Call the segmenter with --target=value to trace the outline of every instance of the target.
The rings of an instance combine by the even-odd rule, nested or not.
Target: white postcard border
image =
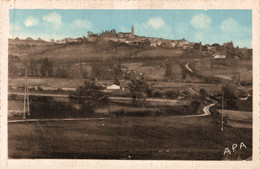
[[[77,167],[100,168],[131,168],[135,167],[140,168],[210,168],[257,168],[260,166],[259,159],[259,80],[259,67],[260,63],[259,54],[259,21],[259,1],[244,0],[232,0],[228,1],[220,0],[198,0],[194,1],[188,0],[166,0],[162,1],[150,0],[90,0],[86,1],[80,0],[40,0],[36,1],[22,0],[2,0],[1,3],[0,19],[1,23],[0,30],[1,39],[0,44],[1,51],[0,55],[1,83],[0,89],[1,97],[1,138],[0,136],[1,142],[0,162],[3,167],[14,168],[40,167],[41,168]],[[8,43],[9,25],[8,10],[13,8],[26,9],[108,9],[189,9],[252,9],[253,31],[252,36],[253,60],[253,108],[253,161],[190,161],[148,160],[45,160],[15,160],[7,158],[7,114],[8,68],[7,58],[8,54]]]

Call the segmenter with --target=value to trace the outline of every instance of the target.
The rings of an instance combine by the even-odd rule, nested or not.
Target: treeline
[[[57,63],[53,61],[48,58],[38,58],[40,59],[31,58],[27,60],[21,60],[19,56],[15,55],[9,55],[9,77],[13,77],[24,76],[26,75],[26,68],[27,70],[27,76],[32,77],[45,77],[68,78],[83,78],[95,80],[98,79],[123,79],[123,74],[121,68],[121,64],[120,60],[109,60],[105,62],[105,64],[101,61],[87,62],[80,60],[76,62],[67,62]]]
[[[207,45],[203,45],[200,43],[196,43],[194,44],[192,49],[186,50],[186,55],[188,56],[195,57],[198,55],[203,56],[201,55],[207,56],[216,53],[222,54],[226,56],[228,58],[233,58],[247,60],[252,59],[252,49],[244,48],[234,47],[232,40],[231,42],[227,42],[222,45],[215,43],[211,45],[205,44]]]
[[[43,58],[37,59],[31,58],[27,60],[21,60],[19,56],[15,55],[9,55],[8,60],[9,70],[8,68],[9,77],[24,76],[27,68],[27,75],[30,76],[34,77],[35,76],[43,76],[43,77],[47,76],[52,77],[53,75],[53,66],[54,68],[52,61],[51,61],[47,58]]]

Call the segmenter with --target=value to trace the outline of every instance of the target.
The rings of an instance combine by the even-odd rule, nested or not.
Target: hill
[[[110,41],[104,41],[100,40],[93,43],[89,42],[76,42],[60,44],[49,42],[40,42],[32,40],[17,40],[9,39],[9,54],[19,56],[22,60],[32,58],[38,59],[43,58],[48,58],[53,61],[58,61],[58,62],[86,60],[90,61],[101,60],[107,59],[111,57],[113,58],[123,58],[127,59],[132,58],[139,58],[172,57],[179,56],[183,53],[183,49],[171,49],[159,47],[160,48],[148,47],[132,46],[127,44],[121,43],[117,43]]]
[[[179,64],[183,62],[193,61],[195,59],[199,59],[197,68],[201,73],[212,76],[217,76],[230,75],[234,76],[238,70],[235,69],[226,73],[226,68],[231,67],[230,63],[241,62],[235,66],[241,65],[244,66],[243,61],[247,60],[246,68],[250,75],[252,50],[250,49],[234,47],[232,42],[227,42],[222,45],[216,44],[211,45],[198,43],[193,43],[189,42],[184,39],[178,40],[168,40],[159,38],[143,37],[125,33],[117,33],[114,31],[107,31],[100,34],[90,34],[87,38],[85,37],[75,39],[67,38],[63,40],[48,42],[41,40],[35,40],[28,38],[24,40],[16,39],[9,39],[9,77],[25,76],[25,70],[26,66],[30,77],[45,77],[68,78],[86,78],[111,80],[116,79],[129,79],[142,76],[148,80],[161,81],[175,80],[180,81],[186,79]],[[199,80],[187,77],[189,81],[197,81]],[[225,59],[218,61],[218,56],[225,57]],[[141,65],[133,69],[132,67],[133,64]],[[218,72],[212,71],[208,68],[214,68]],[[205,62],[207,60],[210,62]]]

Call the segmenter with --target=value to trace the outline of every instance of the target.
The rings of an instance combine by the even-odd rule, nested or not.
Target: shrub
[[[168,91],[166,91],[164,95],[167,97],[165,98],[172,99],[176,99],[178,97],[178,93],[172,90]]]

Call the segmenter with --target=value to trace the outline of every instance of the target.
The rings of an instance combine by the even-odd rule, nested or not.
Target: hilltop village
[[[89,31],[87,37],[74,38],[66,38],[62,40],[55,40],[53,39],[49,42],[40,39],[35,40],[28,38],[24,40],[18,38],[9,40],[9,63],[12,68],[8,70],[11,77],[16,76],[25,76],[25,66],[24,61],[27,60],[28,72],[28,76],[37,77],[87,78],[104,79],[126,78],[131,76],[139,66],[145,63],[160,61],[159,65],[156,63],[161,68],[169,68],[173,63],[168,64],[178,57],[177,60],[182,59],[211,58],[212,65],[214,60],[232,59],[243,60],[250,60],[252,56],[252,49],[234,47],[232,42],[228,42],[221,45],[216,43],[211,45],[207,44],[203,45],[199,42],[198,43],[190,42],[184,39],[176,40],[170,40],[159,38],[147,37],[135,35],[134,30],[134,26],[132,26],[131,31],[126,33],[122,32],[117,33],[115,30],[107,31],[102,31],[99,35]],[[163,80],[162,75],[159,79],[147,76],[148,79]],[[138,74],[148,74],[144,71],[139,71]],[[119,72],[125,76],[117,77],[119,74],[114,72]],[[107,64],[100,67],[105,61]]]

